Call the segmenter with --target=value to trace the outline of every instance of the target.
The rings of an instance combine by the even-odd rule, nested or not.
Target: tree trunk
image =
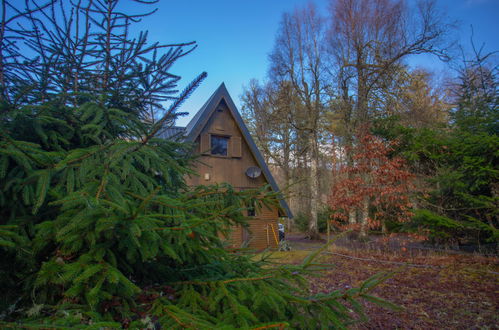
[[[319,189],[318,172],[319,164],[317,142],[314,133],[311,133],[310,136],[310,168],[310,174],[309,178],[310,186],[310,214],[308,231],[308,235],[310,239],[316,239],[320,238],[318,230],[318,221],[317,217],[318,213],[318,199]]]
[[[382,221],[381,225],[382,227],[382,233],[383,235],[387,235],[388,233],[388,231],[385,221]]]
[[[348,216],[348,220],[350,225],[355,225],[357,222],[357,214],[356,209],[351,209],[349,212]]]
[[[360,221],[361,225],[360,230],[360,237],[363,238],[367,237],[368,222],[369,212],[369,197],[365,195],[362,202],[361,217]]]
[[[348,222],[351,228],[350,229],[354,228],[357,223],[357,217],[358,211],[356,207],[353,207],[349,210],[348,215]],[[353,143],[353,138],[350,134],[350,136],[347,136],[345,148],[351,150]],[[347,160],[348,167],[352,167],[353,163],[352,154],[351,152],[348,152],[346,156],[346,162]],[[353,175],[353,174],[349,172],[348,175],[351,180]]]
[[[299,157],[298,167],[295,173],[294,177],[298,179],[299,184],[295,185],[296,192],[296,206],[297,212],[306,215],[310,215],[310,201],[309,170],[307,162],[307,157],[308,153],[303,154],[305,155]],[[306,180],[301,180],[301,178],[306,178]]]
[[[283,168],[283,173],[285,185],[288,194],[289,194],[289,190],[291,186],[291,178],[289,162],[289,156],[286,156]],[[287,232],[290,232],[292,227],[293,227],[294,223],[293,219],[288,217],[286,222]]]

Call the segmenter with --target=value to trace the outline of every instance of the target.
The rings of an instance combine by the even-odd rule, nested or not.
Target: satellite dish
[[[247,168],[246,172],[245,172],[248,177],[254,179],[258,178],[261,174],[262,172],[261,168],[254,166]]]

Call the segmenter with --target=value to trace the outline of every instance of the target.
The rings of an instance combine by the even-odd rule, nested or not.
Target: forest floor
[[[401,312],[390,311],[369,303],[364,304],[369,318],[368,322],[356,325],[353,329],[499,329],[499,257],[426,250],[415,250],[406,248],[406,240],[403,244],[395,243],[382,246],[374,244],[368,248],[364,245],[345,244],[345,240],[331,246],[320,257],[320,262],[334,264],[333,268],[325,272],[323,276],[311,278],[311,291],[316,292],[328,292],[338,289],[347,289],[353,286],[358,286],[369,277],[381,271],[394,271],[395,275],[374,289],[373,294],[395,303],[404,308]],[[283,252],[276,252],[275,256],[280,262],[293,263],[299,262],[310,252],[323,245],[326,241],[312,241],[304,239],[303,235],[288,234],[287,238],[292,250]]]

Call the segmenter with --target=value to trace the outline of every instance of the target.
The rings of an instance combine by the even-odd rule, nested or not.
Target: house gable
[[[195,165],[195,170],[199,175],[189,177],[187,183],[191,185],[227,182],[237,189],[257,188],[269,183],[263,175],[253,179],[245,175],[246,168],[259,165],[248,145],[244,139],[243,135],[231,113],[226,105],[225,101],[222,99],[201,130],[199,134],[194,140],[196,147],[195,152],[201,155],[199,160]],[[226,139],[227,144],[226,155],[213,155],[211,152],[211,139],[218,138]]]
[[[198,152],[202,154],[211,148],[207,142],[212,135],[230,137],[227,157],[210,156],[209,164],[205,164],[206,168],[199,168],[200,180],[210,179],[213,172],[214,182],[227,182],[237,187],[243,188],[248,187],[256,187],[269,183],[274,191],[279,192],[279,189],[261,154],[253,140],[223,82],[219,87],[188,124],[185,131],[186,140],[190,142],[197,142]],[[251,166],[256,166],[261,169],[263,175],[255,179],[248,178],[245,174],[245,170]],[[280,205],[282,210],[291,218],[292,214],[285,200],[281,198]],[[238,138],[240,139],[241,157],[236,154]],[[202,172],[211,167],[212,172]]]

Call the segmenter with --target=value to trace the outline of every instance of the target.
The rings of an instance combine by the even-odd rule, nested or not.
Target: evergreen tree
[[[412,170],[419,176],[423,194],[416,201],[418,208],[413,219],[409,224],[409,230],[425,233],[433,242],[449,244],[489,244],[492,251],[496,248],[499,237],[498,221],[499,189],[497,183],[499,179],[498,162],[499,138],[498,133],[498,89],[497,69],[493,64],[491,55],[484,56],[476,52],[476,60],[466,62],[459,75],[459,84],[454,90],[455,106],[451,113],[452,121],[435,129],[424,128],[419,130],[400,126],[393,118],[379,121],[375,132],[389,139],[397,139],[401,142],[397,149],[412,165]]]
[[[464,59],[462,67],[459,70],[458,84],[454,89],[454,94],[456,105],[452,112],[453,124],[459,129],[465,132],[471,132],[476,133],[481,132],[491,135],[497,134],[499,130],[499,79],[497,61],[494,61],[494,53],[483,55],[476,50],[472,41],[475,58],[470,60]]]

